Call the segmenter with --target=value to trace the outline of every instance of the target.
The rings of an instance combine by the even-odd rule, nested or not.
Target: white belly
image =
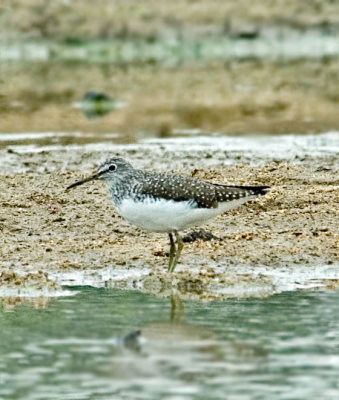
[[[121,215],[125,219],[130,223],[149,231],[158,232],[172,232],[175,230],[180,231],[193,226],[202,224],[212,218],[228,210],[238,206],[249,200],[249,197],[238,200],[230,201],[222,203],[216,208],[195,208],[191,201],[180,202],[162,199],[157,200],[147,199],[143,202],[138,202],[131,199],[127,199],[123,200],[117,210]]]

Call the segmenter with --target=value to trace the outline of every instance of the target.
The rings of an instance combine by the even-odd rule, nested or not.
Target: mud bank
[[[293,144],[296,154],[287,151],[279,160],[269,148],[250,164],[249,159],[251,151],[239,148],[235,160],[222,154],[222,146],[206,150],[206,146],[186,148],[178,142],[178,152],[173,151],[174,141],[149,144],[106,147],[106,151],[96,151],[87,146],[36,149],[20,147],[2,150],[2,176],[0,182],[0,233],[1,263],[0,278],[2,295],[9,288],[15,289],[18,294],[31,288],[40,289],[48,287],[53,292],[63,285],[91,284],[95,286],[126,287],[164,295],[175,288],[191,297],[212,298],[235,296],[264,296],[282,290],[273,272],[292,274],[296,283],[300,277],[297,273],[300,269],[309,271],[303,282],[317,280],[315,285],[337,287],[336,265],[339,261],[338,203],[338,165],[337,150],[325,143],[331,136],[324,136],[325,146],[314,149],[306,137],[299,145],[296,138],[285,141]],[[174,275],[170,276],[166,273],[167,263],[168,239],[166,235],[145,232],[127,223],[113,209],[104,186],[99,182],[65,192],[66,186],[92,171],[92,167],[109,154],[118,154],[129,159],[136,167],[167,169],[214,182],[234,184],[271,185],[269,194],[221,216],[203,227],[215,235],[216,239],[185,244],[181,260]],[[329,266],[330,273],[319,274],[319,266]],[[297,149],[305,151],[303,158]],[[223,138],[226,147],[229,139]],[[6,175],[4,159],[8,166]]]

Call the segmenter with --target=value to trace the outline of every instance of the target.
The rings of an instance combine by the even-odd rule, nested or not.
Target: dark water
[[[339,321],[338,314],[339,292],[290,292],[264,299],[246,299],[212,303],[182,302],[177,297],[162,299],[134,292],[88,288],[71,297],[54,299],[43,310],[27,306],[19,306],[11,310],[0,309],[0,399],[231,399],[339,399]],[[121,337],[137,329],[141,330],[140,342],[122,342]]]

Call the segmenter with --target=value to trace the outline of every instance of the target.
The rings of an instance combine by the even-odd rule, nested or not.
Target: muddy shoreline
[[[300,31],[311,29],[327,32],[338,32],[338,4],[334,1],[319,2],[315,1],[303,2],[296,2],[292,0],[286,0],[282,2],[274,2],[267,0],[258,0],[252,1],[250,7],[246,0],[231,0],[224,2],[213,0],[207,4],[201,0],[189,1],[176,0],[165,4],[150,0],[141,3],[135,0],[119,3],[102,0],[99,7],[89,0],[84,0],[80,2],[61,2],[51,5],[41,0],[15,0],[1,8],[0,20],[1,24],[0,32],[8,38],[24,36],[30,39],[43,38],[58,40],[76,44],[84,40],[144,38],[150,41],[159,38],[171,40],[183,37],[187,38],[223,35],[238,36],[249,40],[255,38],[266,28],[277,27],[294,29]]]
[[[156,151],[140,146],[136,156],[133,146],[119,147],[118,154],[129,159],[137,167],[169,169],[195,177],[221,183],[263,185],[272,186],[269,194],[225,214],[203,227],[218,238],[209,242],[200,240],[185,245],[181,260],[173,277],[166,274],[168,242],[166,235],[145,232],[128,224],[113,209],[104,186],[99,182],[66,192],[66,185],[91,172],[92,168],[105,154],[87,151],[80,147],[76,150],[24,152],[1,152],[15,162],[17,170],[26,165],[26,173],[13,173],[1,176],[0,187],[1,289],[16,288],[19,292],[31,287],[40,288],[48,286],[56,290],[68,280],[65,276],[84,272],[93,274],[93,281],[105,286],[134,288],[163,295],[174,288],[201,298],[236,295],[240,296],[260,288],[255,295],[263,296],[274,292],[273,282],[267,275],[255,272],[257,268],[288,268],[292,271],[307,267],[311,270],[318,265],[334,266],[339,262],[338,203],[338,162],[336,154],[323,154],[297,161],[264,159],[257,165],[250,165],[240,159],[227,165],[218,155],[218,149],[203,159],[198,151],[186,152],[187,158],[176,159],[175,154],[164,145],[159,145]],[[227,291],[221,294],[226,287],[236,287],[235,292]],[[239,291],[239,284],[245,290]]]

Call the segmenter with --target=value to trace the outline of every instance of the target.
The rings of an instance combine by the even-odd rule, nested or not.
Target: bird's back
[[[228,202],[241,199],[249,198],[255,196],[263,195],[268,191],[269,186],[237,186],[217,184],[184,176],[172,174],[148,172],[145,177],[139,189],[140,196],[159,198],[167,200],[182,201],[189,201],[195,204],[197,208],[217,208],[219,203]]]

